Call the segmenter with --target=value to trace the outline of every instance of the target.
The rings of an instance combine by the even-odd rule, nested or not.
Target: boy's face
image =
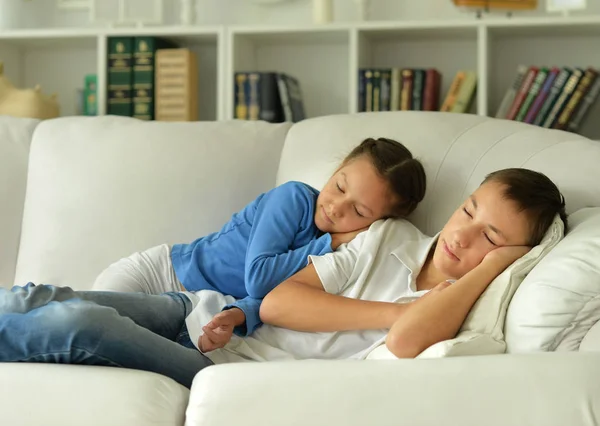
[[[529,220],[525,213],[518,211],[514,202],[505,198],[503,194],[503,186],[496,182],[488,182],[477,189],[455,212],[444,227],[437,242],[433,257],[433,263],[439,271],[453,278],[458,279],[479,265],[489,252],[500,246],[526,245],[530,232],[530,225]]]

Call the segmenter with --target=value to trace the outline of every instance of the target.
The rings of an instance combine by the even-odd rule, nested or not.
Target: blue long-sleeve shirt
[[[316,202],[319,192],[308,185],[298,182],[289,182],[262,194],[231,218],[220,231],[200,238],[189,244],[180,244],[172,247],[171,256],[176,276],[188,291],[211,289],[239,299],[235,304],[225,308],[238,307],[246,314],[246,325],[236,328],[236,334],[249,335],[261,324],[259,313],[262,298],[277,285],[307,265],[308,255],[321,255],[331,252],[331,236],[320,232],[314,223]]]

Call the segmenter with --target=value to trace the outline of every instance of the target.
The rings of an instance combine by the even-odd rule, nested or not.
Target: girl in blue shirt
[[[238,301],[213,318],[203,329],[204,334],[199,345],[204,352],[224,346],[234,333],[242,335],[251,334],[260,324],[259,309],[263,297],[276,286],[306,266],[309,255],[323,255],[346,243],[377,220],[390,217],[404,217],[412,212],[425,195],[426,181],[423,165],[401,143],[385,138],[374,139],[368,138],[356,147],[343,161],[320,192],[308,185],[300,182],[288,182],[262,194],[231,218],[220,231],[199,238],[189,244],[165,245],[135,254],[112,265],[98,276],[93,290],[133,291],[153,294],[183,290],[191,292],[207,289],[234,296]]]

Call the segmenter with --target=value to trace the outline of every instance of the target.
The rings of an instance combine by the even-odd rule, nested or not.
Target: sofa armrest
[[[583,352],[600,352],[600,321],[597,321],[591,328],[583,338],[579,347],[579,350]]]
[[[541,426],[592,425],[600,416],[600,353],[547,353],[528,355],[500,355],[417,360],[370,361],[316,361],[252,364],[248,363],[214,366],[201,371],[195,378],[186,415],[186,426],[242,425],[247,426],[280,425],[292,426],[319,425],[391,425],[405,424],[413,426],[445,425],[476,426],[537,425]]]
[[[76,365],[35,364],[31,363],[1,363],[0,368],[0,425],[9,426],[27,426],[34,425],[57,426],[155,425],[168,426],[183,426],[185,409],[189,398],[189,391],[171,379],[158,374],[120,368]]]

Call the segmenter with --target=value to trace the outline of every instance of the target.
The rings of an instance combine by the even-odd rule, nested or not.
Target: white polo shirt
[[[424,295],[426,291],[417,292],[415,280],[425,261],[435,239],[424,235],[408,221],[388,219],[376,222],[367,231],[362,233],[349,243],[340,247],[337,251],[321,256],[310,256],[325,290],[330,293],[363,300],[404,303]],[[250,361],[299,360],[310,359],[360,359],[384,341],[388,329],[316,333],[300,332],[267,325],[263,325],[250,336],[243,338],[236,336],[223,348],[205,354],[215,363]],[[186,321],[192,342],[196,343],[202,333],[201,328],[227,304],[233,303],[233,297],[207,290],[195,293],[197,305]]]

